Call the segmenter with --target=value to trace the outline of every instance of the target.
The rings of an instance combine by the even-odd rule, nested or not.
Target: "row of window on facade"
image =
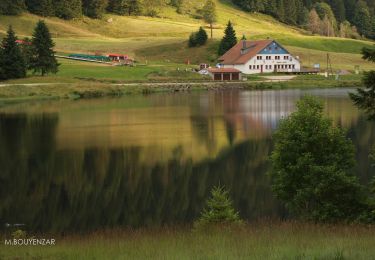
[[[274,56],[275,60],[280,60],[281,58],[281,56]],[[263,60],[263,56],[257,56],[257,60]],[[266,56],[266,60],[271,60],[272,58],[272,56]],[[285,60],[289,60],[289,56],[283,56],[284,61]]]
[[[280,69],[295,69],[295,65],[291,65],[285,64],[287,65],[265,65],[265,69],[267,70]],[[252,70],[260,70],[262,65],[249,65],[249,69]]]

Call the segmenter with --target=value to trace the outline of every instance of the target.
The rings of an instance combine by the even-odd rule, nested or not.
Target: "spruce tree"
[[[56,16],[61,18],[64,19],[68,20],[82,16],[82,0],[52,0],[54,1],[55,11]]]
[[[46,17],[49,16],[53,16],[54,14],[54,9],[53,0],[26,0],[26,3],[28,11],[37,15]]]
[[[201,28],[197,31],[199,32],[194,32],[190,35],[189,39],[188,44],[189,47],[193,47],[205,45],[208,39],[208,36],[206,32],[203,28],[204,27],[199,27]]]
[[[372,23],[370,13],[366,4],[360,1],[355,11],[354,17],[353,20],[353,24],[357,27],[359,32],[363,35],[368,37],[371,36],[372,32]]]
[[[39,73],[43,76],[49,73],[57,73],[59,65],[55,57],[55,53],[53,49],[54,43],[51,38],[51,36],[48,28],[44,21],[39,21],[36,26],[33,34],[32,43],[32,56],[30,62],[30,67],[34,73]]]
[[[11,26],[9,26],[6,37],[3,39],[0,60],[0,79],[13,79],[26,77],[26,66],[25,61],[20,48],[16,42],[17,38]]]
[[[223,55],[224,54],[235,45],[237,44],[237,40],[236,33],[233,27],[231,22],[229,21],[225,30],[225,34],[219,46],[219,50],[218,51],[219,55]]]
[[[243,222],[240,217],[238,212],[234,208],[233,203],[229,196],[229,192],[223,187],[217,186],[219,187],[214,187],[211,191],[211,197],[206,201],[206,205],[201,214],[201,217],[195,223],[195,228],[199,229],[203,228],[214,227],[217,225],[241,225]]]
[[[139,15],[141,12],[140,4],[138,0],[109,0],[108,5],[108,11],[116,14],[123,15]]]
[[[0,0],[0,14],[7,15],[16,15],[20,14],[24,9],[25,11],[25,4],[24,0]]]
[[[206,32],[203,28],[204,27],[200,27],[197,33],[196,37],[198,45],[205,45],[208,39],[208,36]]]
[[[366,72],[363,81],[366,89],[358,89],[356,93],[351,93],[350,98],[352,99],[356,106],[365,111],[371,120],[375,120],[375,71],[373,70],[369,72]],[[371,48],[364,48],[362,52],[363,54],[363,59],[373,62],[375,62],[375,48],[369,49]]]
[[[346,17],[346,11],[345,6],[343,0],[329,0],[329,3],[335,16],[337,21],[340,23],[344,21],[345,21]]]
[[[107,0],[83,0],[83,13],[87,16],[93,18],[102,18],[105,12],[108,2]]]

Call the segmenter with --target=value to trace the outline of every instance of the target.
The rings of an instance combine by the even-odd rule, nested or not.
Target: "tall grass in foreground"
[[[41,258],[46,259],[374,259],[375,253],[375,227],[361,226],[319,225],[296,222],[272,222],[266,221],[251,223],[233,231],[216,231],[207,233],[192,231],[191,227],[164,228],[156,229],[100,231],[85,235],[73,235],[57,238],[57,245],[53,247],[15,247],[0,245],[0,259],[22,259],[27,258],[37,259]]]

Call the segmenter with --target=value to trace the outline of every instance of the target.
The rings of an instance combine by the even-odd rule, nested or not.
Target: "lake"
[[[135,227],[169,225],[190,223],[197,218],[212,187],[221,184],[230,189],[234,205],[244,219],[249,220],[260,218],[289,218],[288,213],[273,197],[266,172],[269,166],[267,159],[272,150],[272,134],[281,119],[294,111],[296,101],[303,95],[307,93],[321,97],[324,101],[326,114],[337,124],[346,128],[356,147],[357,165],[354,171],[363,183],[368,183],[371,177],[375,175],[375,168],[371,169],[368,154],[370,149],[375,143],[375,124],[368,122],[363,114],[353,106],[347,94],[350,89],[321,89],[311,90],[194,92],[190,93],[161,94],[92,100],[34,102],[9,106],[0,108],[0,225],[22,223],[28,231],[51,232],[86,231],[104,228],[131,226]]]

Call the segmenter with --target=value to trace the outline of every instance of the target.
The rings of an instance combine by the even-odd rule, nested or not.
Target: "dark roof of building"
[[[210,68],[207,70],[211,73],[240,73],[241,71],[234,68]]]
[[[274,41],[272,40],[262,40],[258,41],[241,41],[238,43],[222,56],[218,60],[223,64],[244,64],[247,62]]]

